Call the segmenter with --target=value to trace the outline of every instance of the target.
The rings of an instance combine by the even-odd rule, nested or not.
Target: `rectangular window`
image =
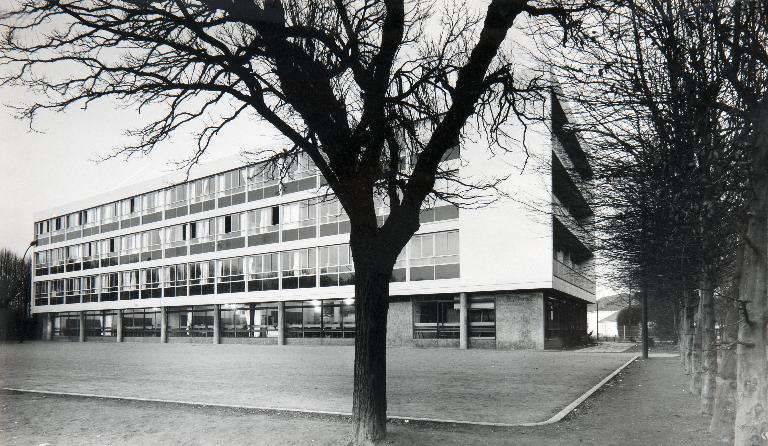
[[[354,285],[354,268],[351,250],[349,244],[336,245],[319,247],[319,259],[320,287]]]
[[[160,268],[147,268],[141,270],[141,299],[152,298],[159,298],[161,297]]]
[[[354,300],[349,298],[344,300],[318,300],[291,302],[285,302],[285,313],[286,336],[294,338],[315,338],[320,337],[353,338],[355,325],[354,312]]]
[[[120,239],[120,265],[125,264],[138,262],[140,259],[140,234],[136,233],[123,236]]]
[[[242,168],[218,175],[218,194],[219,198],[217,206],[222,207],[244,203],[246,200],[246,169]]]
[[[100,257],[99,252],[100,242],[96,241],[81,244],[83,263],[83,269],[93,269],[99,267],[99,263]]]
[[[114,310],[109,310],[105,311],[89,311],[85,312],[86,334],[87,337],[107,337],[115,335],[117,326],[116,313]]]
[[[316,265],[316,257],[315,248],[309,248],[283,252],[281,254],[281,267],[282,271],[281,275],[282,289],[308,288],[315,287],[317,274]]]
[[[244,292],[245,290],[245,280],[243,266],[243,257],[238,257],[234,258],[224,259],[218,261],[219,268],[217,278],[217,294]]]
[[[57,274],[65,272],[65,248],[56,248],[49,251],[51,256],[50,261],[50,274]]]
[[[129,337],[159,337],[161,332],[161,313],[159,308],[154,308],[150,309],[125,309],[123,313],[123,326],[124,336]]]
[[[279,242],[279,207],[270,207],[248,211],[247,216],[248,246],[254,246],[275,243]]]
[[[187,255],[188,231],[188,224],[182,224],[165,228],[165,257],[167,258]]]
[[[214,294],[214,283],[215,265],[214,261],[205,261],[201,262],[197,262],[189,263],[189,296],[200,295]]]
[[[491,339],[495,338],[496,329],[495,324],[495,298],[476,298],[472,297],[469,301],[468,317],[469,321],[469,336],[475,338],[482,338]]]
[[[278,253],[267,253],[248,257],[248,272],[249,276],[248,281],[248,291],[258,291],[275,290],[279,289],[279,278]]]
[[[163,216],[163,195],[162,191],[155,191],[144,194],[142,197],[142,216],[141,223],[146,224],[156,222],[162,220]]]
[[[118,265],[119,254],[118,250],[119,246],[119,239],[116,237],[107,239],[100,241],[101,247],[100,253],[101,255],[101,267],[115,266]]]
[[[79,335],[80,321],[79,313],[71,312],[69,313],[59,313],[53,316],[53,336],[75,337]]]
[[[40,276],[47,275],[49,272],[49,251],[40,251],[35,253],[35,276],[39,277]]]
[[[188,215],[188,207],[187,194],[189,186],[187,183],[182,183],[165,190],[165,219]]]
[[[414,339],[459,338],[460,325],[459,322],[459,297],[451,299],[413,299],[413,333]]]
[[[162,279],[163,281],[164,297],[179,297],[187,295],[187,264],[179,264],[177,265],[170,265],[164,267]]]
[[[46,281],[42,282],[35,282],[34,291],[35,300],[34,303],[35,306],[43,306],[49,304],[49,296],[48,292],[49,288],[49,282]]]
[[[168,335],[171,337],[213,337],[213,308],[210,306],[195,306],[193,307],[170,307],[168,310]]]
[[[65,284],[64,279],[57,279],[49,282],[49,299],[50,305],[56,305],[64,303],[64,298]]]
[[[300,152],[295,157],[285,160],[287,174],[285,183],[283,185],[283,194],[287,194],[305,190],[315,189],[318,187],[317,180],[317,168],[309,156],[305,152]]]
[[[118,300],[119,286],[119,273],[115,272],[112,273],[102,274],[100,280],[101,291],[100,296],[100,301],[114,301]]]
[[[91,208],[83,211],[83,222],[84,226],[91,227],[97,225],[99,222],[99,208]]]
[[[132,270],[130,271],[124,271],[120,273],[120,300],[127,300],[138,299],[140,298],[139,289],[139,270]]]
[[[319,202],[319,210],[320,236],[326,236],[340,234],[349,233],[350,229],[349,218],[338,199],[333,198]]]
[[[81,245],[72,245],[64,248],[65,252],[66,260],[66,271],[68,272],[81,270],[82,265],[81,250]]]
[[[245,247],[245,239],[246,213],[239,213],[217,217],[217,235],[218,233],[217,249],[220,250],[232,249]]]
[[[273,197],[279,195],[279,180],[275,174],[274,168],[271,163],[265,163],[259,165],[248,167],[247,178],[249,186],[248,197],[248,201],[253,201]]]
[[[161,233],[162,229],[156,229],[141,233],[141,261],[148,261],[162,259],[162,240]]]
[[[65,280],[66,287],[65,296],[65,304],[80,303],[81,301],[81,282],[80,278],[69,278]]]
[[[414,236],[410,242],[410,281],[447,279],[460,277],[459,244],[458,231],[448,231]]]
[[[119,211],[118,202],[114,202],[101,206],[101,232],[103,233],[119,229]]]
[[[233,338],[258,338],[277,337],[278,309],[276,303],[266,303],[252,304],[228,304],[222,305],[221,312],[221,319],[222,337]]]
[[[121,201],[121,214],[123,218],[134,216],[138,216],[142,210],[140,197],[132,197]]]
[[[86,303],[99,301],[99,285],[98,281],[99,277],[95,275],[91,276],[86,276],[82,278],[82,302]]]
[[[215,178],[214,176],[193,181],[190,186],[190,213],[195,213],[203,211],[211,210],[215,208]]]
[[[215,227],[214,218],[209,218],[211,219],[202,220],[190,223],[190,254],[196,254],[208,252],[213,252],[215,249],[214,240],[215,242]]]
[[[291,241],[316,237],[317,212],[317,208],[315,200],[303,200],[303,201],[287,204],[281,206],[281,227],[282,241]]]

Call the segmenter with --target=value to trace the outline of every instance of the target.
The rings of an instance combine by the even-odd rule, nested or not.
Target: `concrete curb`
[[[239,405],[150,398],[105,395],[15,388],[2,387],[0,390],[13,392],[72,397],[158,403],[190,406],[244,410],[276,415],[287,414],[340,418],[347,420],[351,418],[351,413],[342,412],[296,409],[288,408]],[[411,422],[429,424],[443,424],[467,426],[508,427],[534,427],[552,424],[560,421],[575,409],[610,380],[636,360],[640,356],[636,355],[615,370],[594,386],[556,414],[545,421],[526,423],[504,423],[425,418],[396,415],[388,415],[387,420],[410,423]]]

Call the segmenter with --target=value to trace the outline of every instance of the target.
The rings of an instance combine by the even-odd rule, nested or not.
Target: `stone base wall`
[[[285,345],[354,345],[354,338],[291,338],[285,337]]]
[[[496,294],[496,349],[529,349],[544,350],[544,298],[542,291],[533,291],[531,292],[516,292]]]
[[[200,344],[213,344],[213,337],[170,337],[169,335],[167,343],[179,343]],[[157,338],[157,339],[159,343],[159,338]]]
[[[264,345],[277,345],[277,337],[272,337],[252,338],[240,337],[236,338],[222,337],[221,340],[221,344],[241,344]]]

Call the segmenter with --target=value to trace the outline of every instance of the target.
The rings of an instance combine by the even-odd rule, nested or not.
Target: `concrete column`
[[[166,343],[167,341],[167,314],[166,307],[161,307],[161,329],[160,342],[162,343]]]
[[[86,312],[83,311],[79,312],[79,342],[84,342],[86,338],[86,322],[85,313]]]
[[[217,304],[213,305],[214,320],[213,329],[213,344],[220,344],[221,322],[220,305]]]
[[[123,311],[122,309],[118,309],[116,315],[117,319],[116,334],[116,342],[121,343],[119,342],[123,342]]]
[[[284,302],[280,301],[282,302],[278,302],[278,337],[277,341],[278,345],[285,345],[285,340],[284,321],[285,307]]]
[[[48,341],[52,340],[54,328],[53,315],[52,313],[45,313],[45,320],[44,339]]]
[[[468,349],[468,301],[466,293],[460,293],[460,336],[460,349]]]

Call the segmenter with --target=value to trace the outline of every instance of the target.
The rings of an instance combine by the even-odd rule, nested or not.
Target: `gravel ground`
[[[346,412],[351,412],[353,347],[165,344],[39,342],[0,345],[0,387],[5,387],[241,405]],[[518,423],[545,421],[629,359],[631,355],[598,353],[433,349],[388,349],[388,406],[390,415],[471,421]]]
[[[303,416],[277,416],[243,411],[162,404],[4,393],[0,394],[0,444],[9,445],[192,445],[228,444],[279,445],[343,445],[349,441],[350,425],[345,421]],[[688,445],[707,446],[719,444],[706,434],[708,420],[698,414],[696,401],[686,390],[686,381],[675,358],[660,358],[635,362],[589,399],[571,416],[559,423],[543,427],[502,429],[395,423],[390,423],[387,445],[429,445],[452,446],[475,444],[492,445]]]

